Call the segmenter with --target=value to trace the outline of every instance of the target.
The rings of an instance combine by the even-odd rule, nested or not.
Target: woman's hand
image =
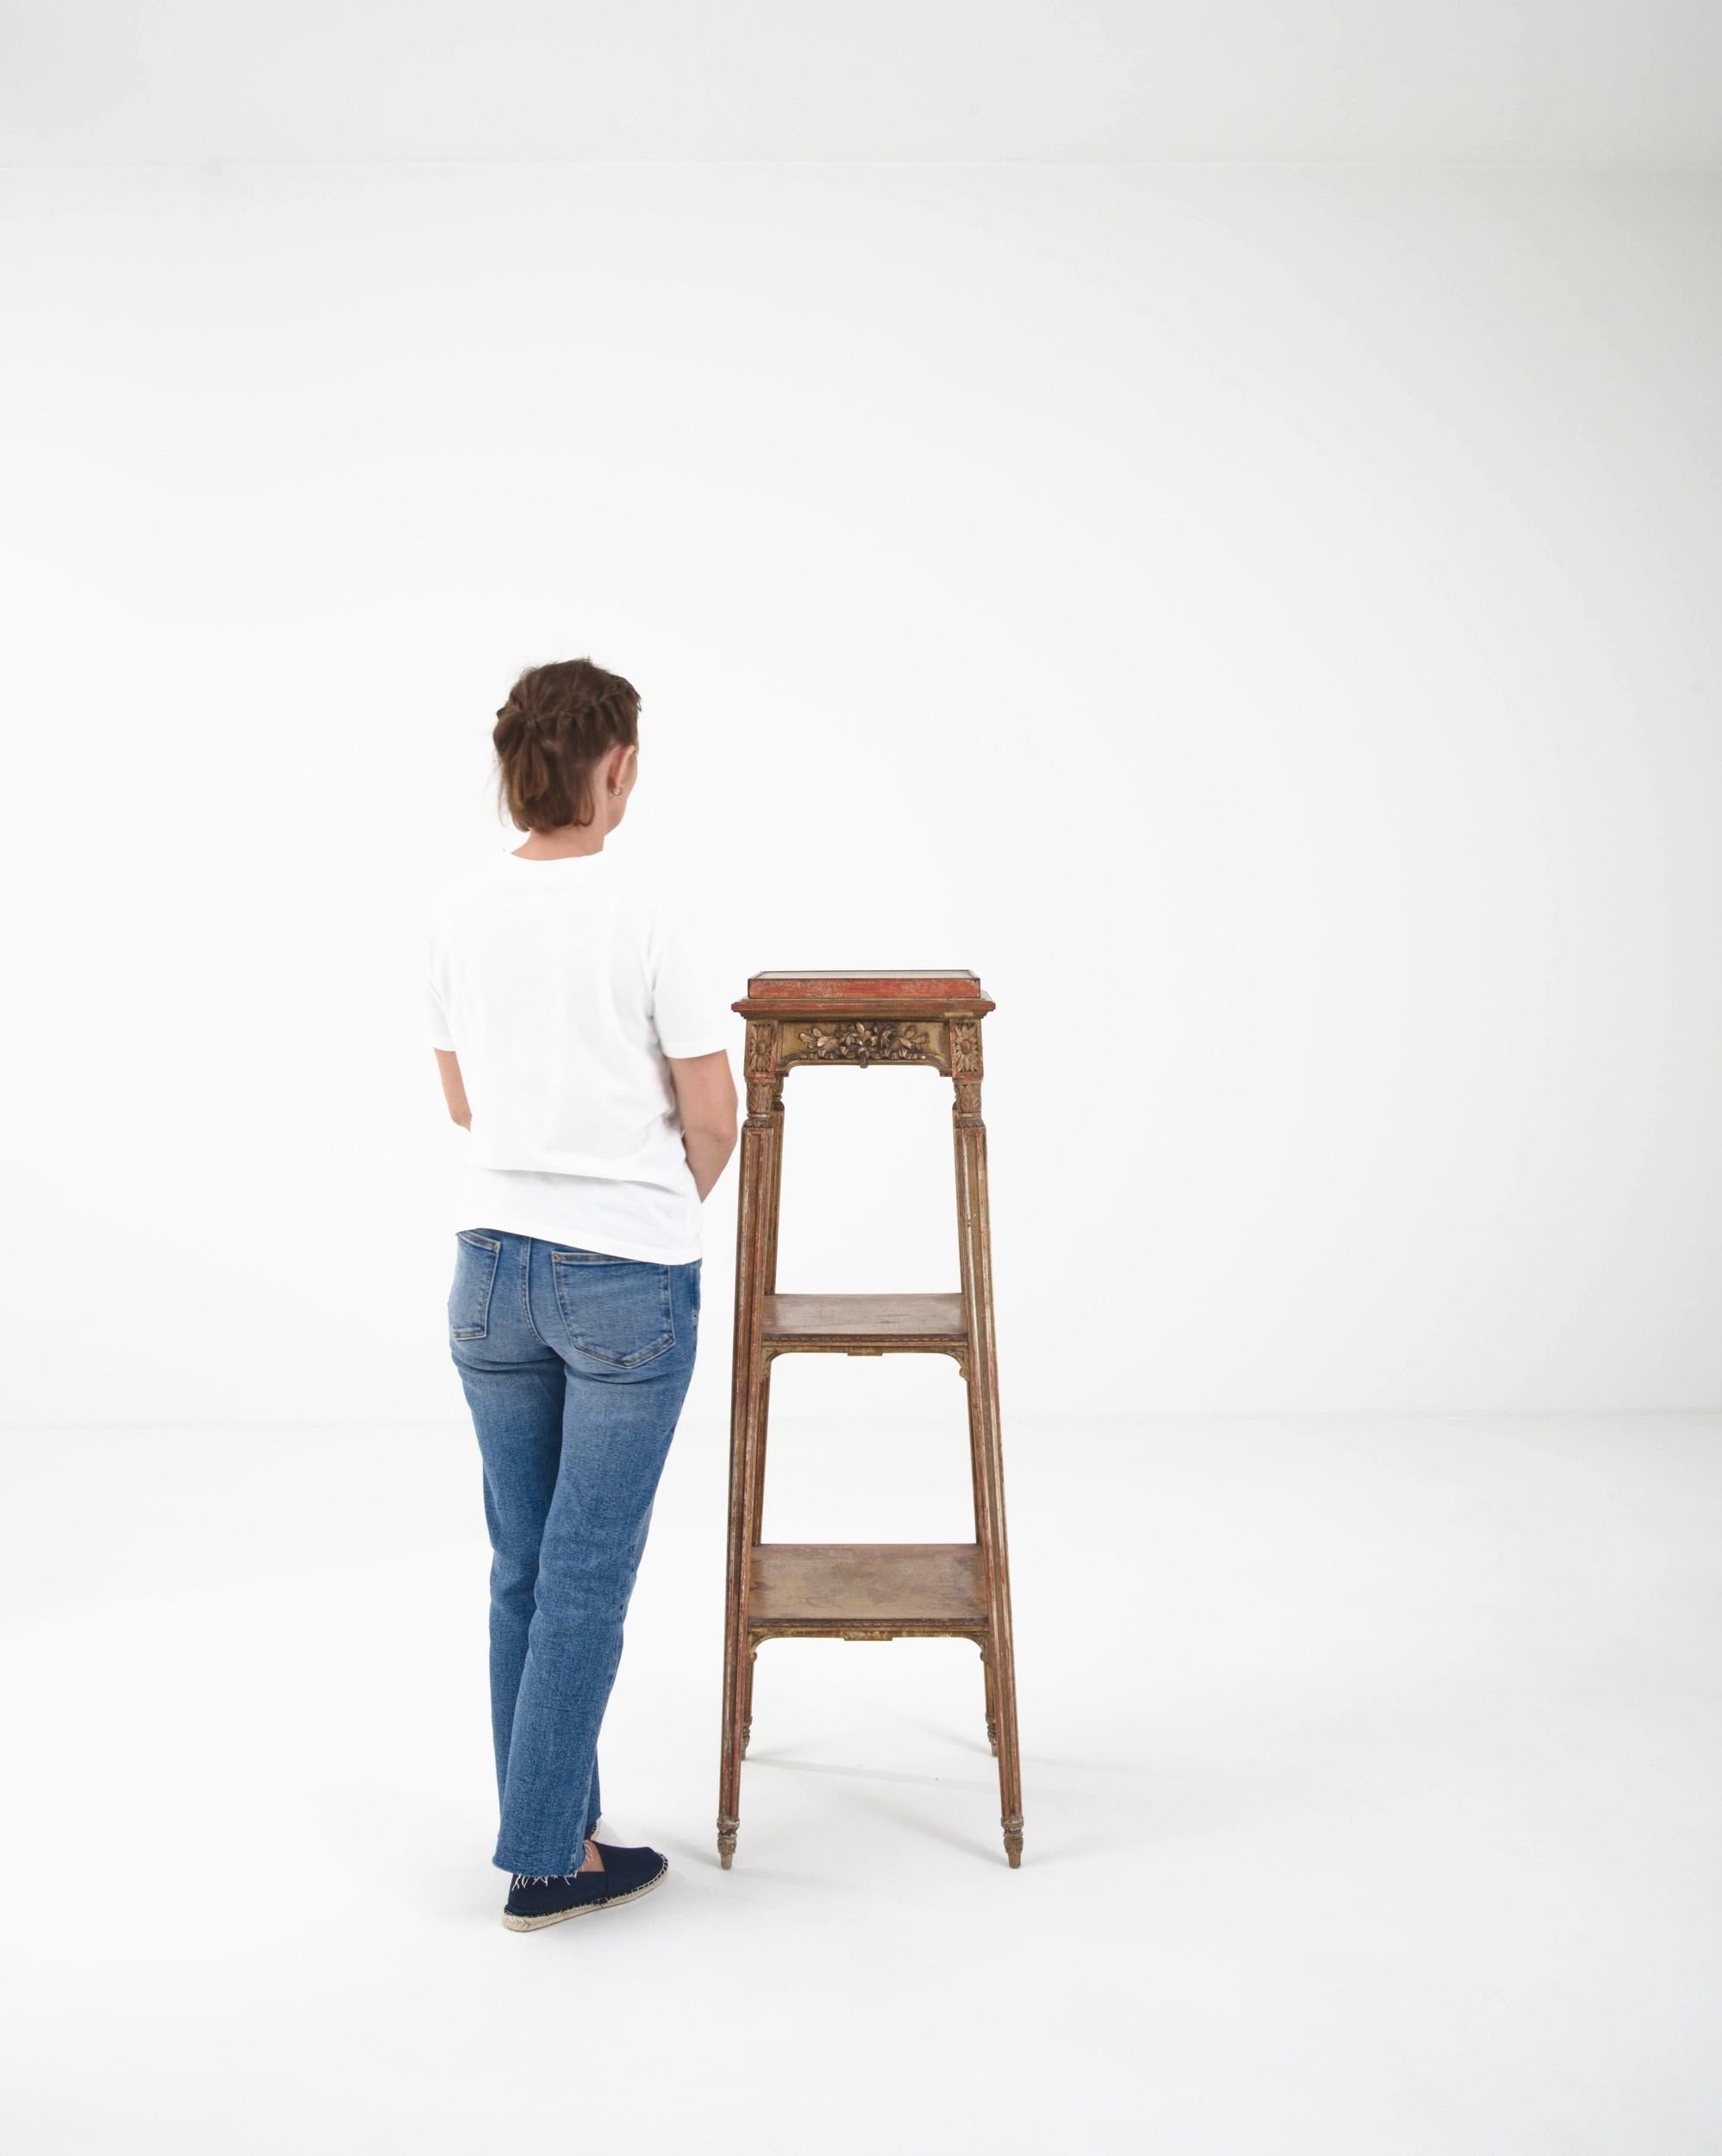
[[[726,1050],[721,1050],[697,1057],[667,1058],[678,1100],[683,1131],[684,1149],[702,1202],[717,1182],[737,1142],[738,1099]]]
[[[471,1114],[456,1052],[440,1050],[434,1050],[450,1118],[465,1128],[470,1128]]]

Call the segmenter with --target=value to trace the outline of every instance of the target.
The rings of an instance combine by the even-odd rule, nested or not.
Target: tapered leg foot
[[[731,1868],[737,1838],[738,1822],[727,1822],[720,1820],[717,1839],[720,1865],[723,1870]]]
[[[996,1757],[998,1751],[998,1733],[996,1720],[989,1715],[986,1726],[989,1745],[992,1753]]]
[[[748,1752],[751,1731],[751,1722],[743,1723],[741,1739],[741,1752],[744,1757]]]
[[[1019,1815],[1013,1819],[1008,1819],[1004,1821],[1004,1843],[1009,1867],[1020,1868],[1024,1837],[1022,1820]]]

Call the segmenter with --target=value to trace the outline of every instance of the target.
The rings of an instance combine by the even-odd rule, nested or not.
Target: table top
[[[965,969],[852,969],[765,971],[749,976],[747,994],[730,1006],[748,1017],[785,1017],[802,1015],[943,1014],[979,1016],[996,1007],[974,972]]]

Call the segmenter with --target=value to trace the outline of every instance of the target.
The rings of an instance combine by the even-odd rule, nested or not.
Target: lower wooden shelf
[[[961,1294],[956,1293],[921,1294],[767,1294],[762,1299],[761,1338],[771,1351],[803,1351],[862,1354],[896,1351],[961,1353],[967,1342]]]
[[[973,1637],[986,1633],[988,1613],[986,1580],[980,1550],[976,1545],[817,1545],[762,1544],[752,1550],[748,1606],[748,1632],[863,1638],[914,1633]]]

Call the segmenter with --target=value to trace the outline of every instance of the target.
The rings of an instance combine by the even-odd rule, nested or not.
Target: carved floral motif
[[[773,1071],[776,1028],[770,1021],[749,1021],[747,1025],[744,1056],[744,1074],[749,1076],[768,1075]]]
[[[904,1022],[853,1020],[803,1024],[799,1032],[799,1051],[815,1060],[855,1062],[864,1068],[872,1061],[897,1062],[931,1059],[936,1052],[924,1026]]]
[[[954,1077],[980,1077],[982,1071],[980,1022],[968,1018],[955,1018],[950,1022],[949,1033],[951,1073]]]

